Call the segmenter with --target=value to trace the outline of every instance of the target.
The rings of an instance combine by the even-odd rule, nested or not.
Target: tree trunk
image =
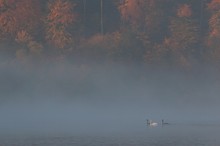
[[[100,28],[101,26],[100,30],[102,35],[103,35],[103,0],[100,0],[100,6],[101,12],[100,10],[101,16],[100,21],[101,19],[100,24]]]

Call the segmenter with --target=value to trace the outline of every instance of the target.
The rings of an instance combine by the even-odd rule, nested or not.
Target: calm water
[[[57,134],[56,136],[48,135],[42,136],[20,136],[22,135],[16,136],[10,136],[2,135],[0,139],[0,146],[220,146],[220,125],[205,125],[199,124],[189,125],[181,125],[172,125],[161,127],[160,126],[152,128],[153,127],[145,127],[141,130],[139,129],[130,131],[122,132],[111,132],[91,134],[92,133],[82,134],[62,135]]]

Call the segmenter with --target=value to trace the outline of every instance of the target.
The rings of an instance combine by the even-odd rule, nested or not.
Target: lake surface
[[[61,135],[63,134],[46,135],[36,136],[38,135],[21,136],[23,135],[11,136],[2,134],[0,140],[0,146],[220,146],[220,125],[196,124],[177,124],[175,125],[169,125],[161,127],[162,126],[154,127],[149,127],[143,126],[143,129],[138,129],[124,132],[120,130],[116,132],[117,131],[98,133],[88,133]]]

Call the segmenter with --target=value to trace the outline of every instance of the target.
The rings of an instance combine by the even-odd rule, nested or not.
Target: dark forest
[[[0,62],[1,66],[12,64],[19,62],[25,66],[34,66],[38,64],[48,64],[52,62],[67,62],[71,64],[76,64],[84,65],[88,63],[113,63],[138,64],[146,66],[150,65],[163,66],[172,66],[190,69],[197,65],[206,64],[210,64],[217,65],[220,60],[220,1],[218,0],[119,0],[18,0],[0,0],[0,51],[1,57]]]

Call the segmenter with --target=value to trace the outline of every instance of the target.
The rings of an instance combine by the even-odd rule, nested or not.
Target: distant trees
[[[193,13],[190,5],[186,4],[182,4],[177,8],[176,9],[176,14],[172,17],[170,17],[168,23],[167,27],[168,32],[166,33],[161,33],[165,36],[163,36],[163,40],[161,42],[157,42],[153,45],[151,50],[147,50],[144,57],[145,61],[152,63],[163,64],[175,65],[180,66],[189,67],[193,64],[190,64],[194,61],[193,57],[194,59],[196,53],[198,54],[197,50],[200,48],[196,47],[197,44],[199,39],[199,34],[198,25],[196,21],[193,17]],[[164,20],[165,23],[168,20]]]
[[[168,13],[170,12],[166,10],[164,6],[167,2],[166,0],[137,0],[133,1],[127,0],[122,0],[120,4],[119,2],[118,8],[120,12],[123,28],[127,27],[127,31],[131,31],[132,32],[126,34],[132,35],[131,34],[134,36],[129,36],[131,40],[127,41],[130,43],[132,42],[136,45],[127,45],[129,46],[133,46],[130,48],[137,49],[131,54],[135,54],[139,53],[138,58],[137,55],[135,60],[140,60],[150,62],[153,60],[149,58],[154,58],[156,54],[154,47],[155,45],[160,43],[163,38],[164,38],[166,33],[165,32],[167,25],[168,18],[165,14],[165,12]],[[127,38],[126,36],[123,38]]]
[[[179,0],[181,1],[170,0],[91,0],[28,0],[0,0],[0,45],[9,44],[13,44],[11,51],[16,58],[20,60],[24,60],[28,58],[33,58],[37,59],[43,56],[53,58],[55,54],[64,58],[75,58],[95,60],[109,61],[119,61],[132,63],[157,64],[163,64],[190,67],[194,62],[207,61],[205,58],[215,62],[220,61],[220,20],[220,0],[201,1]],[[4,48],[1,47],[0,52]]]
[[[37,40],[37,36],[40,35],[40,28],[42,25],[42,15],[40,1],[38,0],[18,0],[20,1],[12,0],[1,0],[0,3],[0,34],[1,44],[10,44],[12,48],[14,47],[17,49],[10,49],[14,51],[14,56],[21,61],[25,61],[28,58],[34,58],[40,55],[42,51],[43,47]]]
[[[41,11],[40,2],[37,0],[18,0],[20,1],[12,0],[1,0],[0,3],[0,32],[1,38],[9,39],[15,39],[16,36],[19,31],[24,30],[31,34],[32,35],[36,35],[36,34],[41,22]]]
[[[49,14],[47,15],[46,22],[46,39],[49,43],[55,47],[63,49],[65,48],[72,43],[73,39],[72,29],[71,29],[76,21],[77,21],[77,16],[75,12],[74,14],[74,9],[75,5],[74,3],[68,0],[55,0],[48,3]]]
[[[26,63],[28,61],[34,61],[41,59],[39,58],[42,54],[43,48],[42,44],[41,44],[34,39],[27,31],[23,30],[22,30],[18,32],[17,35],[16,39],[15,39],[18,44],[20,44],[19,49],[17,49],[16,54],[17,59],[21,61]]]
[[[208,5],[208,9],[210,12],[211,16],[209,20],[209,28],[210,30],[208,36],[207,42],[207,46],[208,46],[210,50],[208,52],[209,56],[209,60],[211,60],[217,63],[218,62],[220,61],[220,0],[212,0]]]
[[[192,14],[193,16],[192,11],[190,5],[185,4],[181,5],[180,5],[178,9],[177,8],[176,16],[171,19],[169,27],[170,33],[169,37],[165,38],[164,43],[165,47],[167,47],[169,51],[170,56],[173,61],[172,61],[184,66],[190,66],[191,64],[191,60],[196,56],[193,56],[196,51],[196,45],[198,41],[198,35],[199,37],[198,30],[198,26],[197,22],[193,19]]]

